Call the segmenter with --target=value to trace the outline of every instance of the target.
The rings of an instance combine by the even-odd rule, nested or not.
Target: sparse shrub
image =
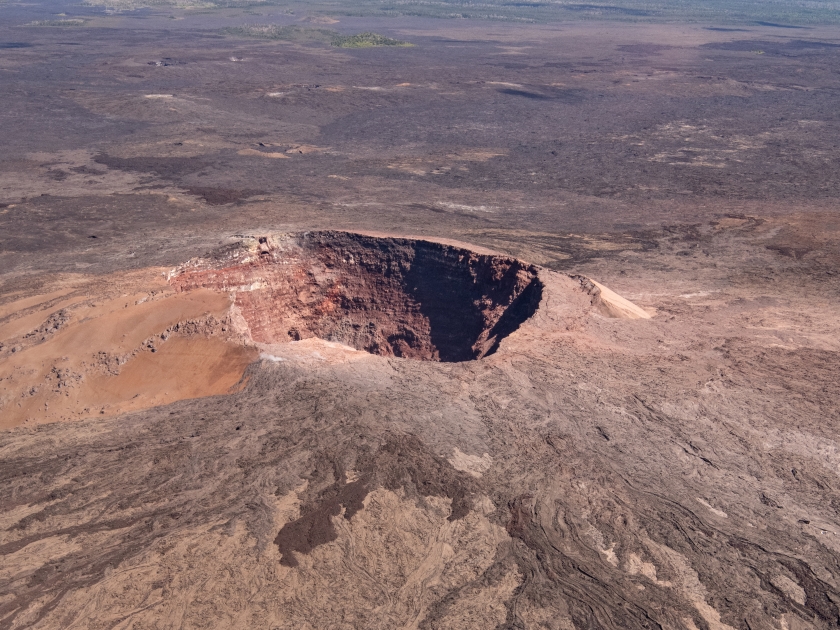
[[[378,34],[369,32],[358,34],[345,36],[343,35],[335,37],[331,42],[333,46],[344,48],[361,48],[387,46],[395,46],[404,47],[413,46],[410,43],[394,39]]]
[[[44,20],[33,21],[25,25],[27,26],[50,27],[77,27],[86,25],[87,20],[76,18],[70,18],[68,19]]]

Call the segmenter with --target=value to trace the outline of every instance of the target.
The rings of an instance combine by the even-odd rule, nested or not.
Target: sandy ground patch
[[[167,288],[158,270],[147,270],[125,285],[118,284],[118,295],[100,286],[101,293],[79,279],[74,279],[81,287],[68,287],[16,300],[3,306],[4,321],[0,327],[0,428],[5,429],[27,423],[41,423],[136,410],[180,400],[229,392],[241,379],[246,366],[257,357],[257,351],[232,340],[230,327],[224,325],[231,304],[228,295],[201,290],[177,295]]]

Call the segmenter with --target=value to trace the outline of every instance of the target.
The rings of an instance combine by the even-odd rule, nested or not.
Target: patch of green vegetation
[[[83,26],[88,22],[85,19],[73,18],[67,19],[41,20],[30,22],[24,26],[50,27],[78,27]]]
[[[284,41],[315,41],[328,42],[333,41],[337,34],[334,30],[307,28],[295,25],[287,26],[282,26],[267,24],[248,24],[224,29],[224,33],[235,36]]]
[[[342,48],[363,48],[389,46],[408,47],[414,45],[406,42],[394,39],[378,34],[369,32],[359,34],[346,36],[342,35],[336,37],[332,40],[331,45]]]

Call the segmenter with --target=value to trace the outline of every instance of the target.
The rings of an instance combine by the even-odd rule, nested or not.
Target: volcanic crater
[[[479,359],[495,352],[501,341],[535,313],[542,297],[543,285],[534,266],[509,257],[478,253],[447,244],[402,238],[387,238],[333,231],[242,237],[235,243],[207,257],[192,260],[174,271],[170,281],[177,292],[203,288],[232,292],[235,307],[253,342],[275,344],[317,337],[378,355],[430,361],[455,362]]]

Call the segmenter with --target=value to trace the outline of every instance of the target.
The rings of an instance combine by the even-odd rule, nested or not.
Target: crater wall
[[[248,326],[254,342],[279,343],[314,337],[341,343],[373,354],[422,360],[452,362],[479,359],[496,351],[502,339],[515,330],[537,310],[543,292],[536,267],[510,257],[481,254],[453,246],[419,240],[379,237],[332,231],[251,237],[206,258],[194,260],[178,269],[169,282],[180,292],[202,287],[233,292],[235,302]]]

